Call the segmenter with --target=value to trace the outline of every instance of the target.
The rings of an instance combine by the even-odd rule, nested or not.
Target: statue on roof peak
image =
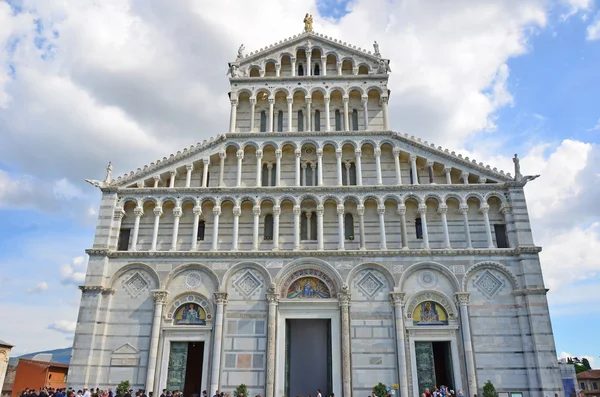
[[[381,55],[379,49],[379,45],[376,40],[373,44],[374,50],[374,55],[377,57],[381,57]]]
[[[312,15],[309,15],[309,13],[306,13],[306,14],[303,21],[304,23],[304,32],[313,32],[313,19]]]
[[[244,56],[245,47],[244,44],[240,44],[242,45],[239,47],[237,56],[236,61],[239,60],[241,60]]]

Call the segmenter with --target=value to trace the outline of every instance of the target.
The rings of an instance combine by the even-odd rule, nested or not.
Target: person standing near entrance
[[[316,397],[322,397],[321,392],[321,390],[319,389],[317,389],[317,393]]]

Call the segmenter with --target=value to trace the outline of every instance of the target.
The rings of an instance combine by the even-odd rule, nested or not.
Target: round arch
[[[374,262],[367,262],[359,265],[353,268],[349,273],[346,280],[346,285],[351,285],[352,280],[360,271],[365,270],[375,270],[383,274],[386,279],[388,283],[389,290],[393,291],[395,287],[395,281],[393,276],[389,270],[384,266]]]
[[[420,262],[410,265],[402,275],[398,283],[399,288],[402,290],[404,284],[408,277],[414,273],[419,270],[426,269],[430,269],[438,271],[446,276],[449,280],[454,288],[455,292],[463,291],[461,284],[455,275],[446,267],[439,263],[430,261],[428,262]]]
[[[281,294],[285,287],[293,281],[292,276],[299,271],[303,270],[314,269],[323,273],[329,277],[330,282],[328,286],[331,290],[332,297],[334,297],[344,284],[342,277],[336,269],[326,261],[315,258],[299,258],[287,264],[277,275],[275,279],[276,286],[276,290]]]
[[[456,306],[451,298],[450,298],[442,292],[435,290],[423,290],[415,293],[409,297],[408,296],[405,315],[412,317],[412,314],[418,305],[426,301],[432,301],[441,305],[446,311],[449,321],[455,321],[458,319]]]
[[[214,317],[214,308],[211,299],[196,291],[185,291],[173,297],[166,306],[167,309],[163,316],[168,321],[173,321],[176,311],[184,305],[191,303],[198,304],[206,314],[206,322],[208,326],[212,322]]]
[[[217,275],[213,270],[206,265],[201,263],[190,263],[179,266],[171,271],[164,280],[161,288],[167,291],[170,281],[179,274],[185,271],[193,269],[197,269],[202,271],[206,273],[212,279],[215,284],[216,290],[220,290],[220,286],[221,284]]]
[[[148,265],[144,263],[139,262],[137,263],[133,263],[125,265],[114,273],[109,283],[109,287],[113,288],[118,279],[125,273],[131,270],[141,270],[147,272],[151,277],[157,287],[161,285],[160,282],[160,278],[157,272],[153,268]]]
[[[471,275],[477,271],[483,269],[492,269],[498,271],[504,275],[510,280],[513,290],[518,290],[520,289],[518,280],[512,271],[505,266],[497,262],[489,261],[483,261],[485,262],[480,262],[469,268],[464,275],[461,287],[462,291],[466,291],[467,285],[468,280]]]
[[[238,271],[248,267],[257,271],[264,277],[265,283],[269,287],[273,281],[271,276],[265,268],[259,264],[255,262],[239,262],[230,267],[223,276],[223,280],[221,288],[221,292],[226,292],[227,285],[232,276]]]

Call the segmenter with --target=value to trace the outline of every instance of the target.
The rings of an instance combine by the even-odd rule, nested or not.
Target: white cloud
[[[82,285],[84,283],[85,279],[87,263],[84,259],[85,258],[81,256],[73,259],[71,263],[63,264],[59,270],[61,278],[61,282],[64,284]]]
[[[70,334],[74,333],[76,328],[76,321],[75,321],[58,320],[53,322],[47,326],[48,329],[63,333]]]
[[[44,291],[48,289],[48,285],[47,282],[44,281],[37,284],[37,285],[27,290],[30,293],[38,293]]]
[[[600,11],[596,16],[594,20],[587,28],[587,35],[586,39],[591,41],[600,39]]]
[[[588,132],[596,131],[600,130],[600,118],[599,118],[595,125],[592,127],[588,129],[585,130]]]

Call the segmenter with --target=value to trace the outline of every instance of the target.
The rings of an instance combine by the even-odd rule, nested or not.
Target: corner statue
[[[106,169],[106,173],[104,181],[93,180],[89,179],[85,179],[85,181],[99,188],[102,188],[110,186],[113,182],[112,180],[111,182],[112,173],[113,169],[112,162],[109,162],[107,167]]]
[[[524,176],[521,174],[520,165],[520,159],[519,159],[517,154],[515,154],[513,159],[515,175],[514,176],[514,180],[519,182],[523,182],[523,184],[525,184],[530,181],[537,179],[540,175],[528,175]]]
[[[304,23],[304,32],[312,32],[313,30],[313,25],[312,27],[313,21],[313,17],[307,13],[306,14],[303,21]]]
[[[381,57],[381,56],[379,48],[379,43],[378,45],[377,41],[374,41],[373,45],[374,49],[374,55],[377,57]]]
[[[243,58],[244,56],[245,47],[243,43],[239,48],[236,60],[239,60]]]

